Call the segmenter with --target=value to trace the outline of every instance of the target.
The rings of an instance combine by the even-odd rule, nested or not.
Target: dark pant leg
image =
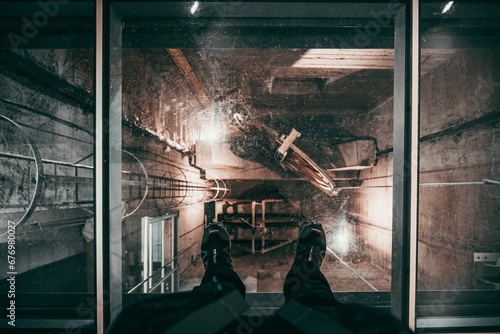
[[[328,282],[320,270],[311,263],[312,262],[299,264],[294,263],[286,277],[284,287],[285,303],[294,300],[319,312],[327,316],[345,329],[349,330],[356,333],[365,332],[385,334],[408,334],[412,333],[407,326],[389,313],[379,309],[362,305],[350,304],[343,304],[335,299]]]
[[[206,290],[233,291],[231,290],[237,289],[244,298],[245,296],[246,288],[240,277],[238,275],[234,270],[231,264],[227,263],[216,263],[214,264],[209,264],[206,269],[200,285],[200,286],[194,288],[193,291]]]
[[[318,267],[313,263],[306,260],[302,262],[297,262],[293,264],[285,279],[284,290],[285,303],[293,299],[302,304],[310,306],[321,306],[336,305],[339,303],[334,297],[329,284],[325,277]]]

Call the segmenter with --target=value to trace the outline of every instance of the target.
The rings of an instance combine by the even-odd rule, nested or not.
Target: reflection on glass
[[[86,264],[85,260],[86,244],[81,232],[84,222],[92,217],[93,185],[92,167],[93,143],[92,116],[82,105],[91,98],[92,80],[88,73],[92,68],[92,53],[87,50],[3,50],[2,54],[9,57],[10,71],[17,75],[3,73],[1,77],[3,90],[0,99],[2,111],[1,115],[2,195],[1,200],[2,240],[4,236],[8,221],[16,225],[16,253],[19,260],[14,271],[24,275],[44,275],[34,270],[47,264],[71,258],[75,260],[75,269],[81,270],[82,281],[75,284],[56,284],[49,279],[42,279],[39,284],[27,283],[27,291],[57,291],[62,288],[70,291],[77,287],[83,291],[87,290]],[[75,93],[69,98],[63,94],[69,89]],[[42,89],[47,85],[52,85],[52,89]],[[25,276],[19,275],[19,281]]]
[[[2,262],[0,290],[4,298],[16,308],[14,318],[5,318],[0,327],[29,326],[43,326],[44,319],[57,316],[53,314],[47,317],[46,307],[67,307],[66,296],[72,294],[83,296],[94,291],[94,241],[93,226],[94,216],[93,167],[94,139],[92,106],[93,74],[93,51],[88,49],[37,49],[9,50],[5,49],[0,52],[3,66],[0,72],[0,84],[2,88],[0,95],[0,255]],[[84,315],[69,307],[68,316],[81,324],[92,324],[91,303],[80,308],[86,311]],[[78,303],[86,297],[77,297]],[[35,323],[28,320],[36,318]]]
[[[129,207],[138,211],[124,219],[124,250],[129,256],[124,257],[124,267],[127,271],[126,289],[141,283],[141,237],[140,218],[146,216],[155,217],[171,212],[179,212],[179,258],[180,290],[188,290],[199,284],[204,271],[199,248],[204,224],[216,220],[224,222],[232,239],[234,267],[251,292],[281,292],[284,278],[293,260],[295,240],[302,223],[312,220],[322,223],[327,231],[328,254],[322,268],[334,291],[390,291],[392,208],[392,106],[394,53],[392,49],[191,48],[173,49],[123,49],[123,149],[135,156],[132,160],[123,155],[122,197]]]
[[[478,6],[451,2],[424,5],[421,27],[422,59],[420,109],[420,193],[419,210],[418,277],[417,326],[423,330],[436,327],[458,327],[499,328],[498,308],[492,303],[498,291],[500,280],[500,242],[499,209],[500,198],[498,153],[500,149],[498,123],[500,66],[498,5],[484,5]],[[429,58],[445,60],[435,65]],[[457,19],[464,19],[460,28],[455,24]],[[453,322],[445,319],[452,316],[457,317]]]
[[[54,320],[59,318],[61,327],[92,325],[94,316],[92,299],[88,299],[94,292],[94,190],[94,58],[93,39],[94,33],[92,3],[82,1],[77,4],[78,12],[72,12],[75,3],[52,1],[21,1],[0,5],[0,13],[2,24],[2,47],[0,51],[0,225],[0,289],[3,313],[0,323],[0,331],[21,327],[46,328],[54,326]],[[8,305],[13,305],[16,309],[5,311]]]

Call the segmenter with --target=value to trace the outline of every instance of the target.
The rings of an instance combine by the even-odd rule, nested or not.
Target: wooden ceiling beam
[[[194,72],[188,61],[182,51],[182,50],[174,48],[168,48],[167,51],[190,85],[194,92],[203,109],[207,109],[211,107],[212,103],[212,99],[209,95],[200,81]]]
[[[271,77],[274,78],[323,78],[327,79],[336,78],[340,78],[351,74],[357,71],[353,69],[329,68],[316,68],[294,67],[274,67],[271,71]]]

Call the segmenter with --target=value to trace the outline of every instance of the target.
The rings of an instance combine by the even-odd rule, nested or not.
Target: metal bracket
[[[280,161],[283,161],[287,154],[287,152],[290,147],[298,137],[302,134],[295,129],[293,127],[290,133],[284,140],[280,147],[277,149],[277,153],[280,157]]]
[[[474,253],[474,262],[496,262],[500,257],[500,253]]]

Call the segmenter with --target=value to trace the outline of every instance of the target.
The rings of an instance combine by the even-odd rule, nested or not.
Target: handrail
[[[167,279],[176,271],[177,271],[177,268],[171,268],[160,281],[151,288],[148,292],[149,294],[149,292],[154,290]]]
[[[148,277],[146,278],[135,286],[130,290],[126,293],[131,293],[148,281],[159,272],[164,269],[176,260],[179,258],[177,257],[176,257],[154,272]],[[164,277],[167,278],[177,270],[179,268],[175,267],[177,268],[173,268],[169,271],[167,276]],[[164,281],[162,279],[162,281],[160,283]]]

